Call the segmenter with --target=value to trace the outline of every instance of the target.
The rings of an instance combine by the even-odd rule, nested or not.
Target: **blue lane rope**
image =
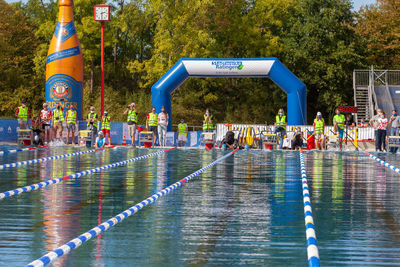
[[[5,155],[11,153],[19,152],[23,151],[27,151],[37,149],[48,147],[48,145],[44,145],[46,146],[42,146],[34,147],[26,148],[11,150],[6,150],[0,151],[0,156],[3,155]]]
[[[77,248],[87,241],[112,227],[128,217],[136,213],[146,206],[154,202],[159,198],[180,187],[186,182],[187,182],[224,159],[234,154],[238,149],[237,149],[221,157],[220,158],[177,182],[169,186],[139,203],[133,206],[112,218],[93,228],[87,232],[82,234],[76,238],[68,242],[56,249],[50,252],[38,259],[28,264],[26,267],[39,267],[47,265],[64,255]]]
[[[80,155],[88,153],[91,153],[105,149],[103,148],[99,148],[97,149],[91,150],[66,154],[54,156],[43,158],[30,160],[12,163],[0,165],[0,170],[2,169],[24,165],[43,162],[53,160],[69,157],[73,156]]]
[[[23,187],[12,190],[6,192],[0,193],[0,200],[10,197],[14,195],[18,195],[22,193],[27,192],[33,191],[51,185],[57,184],[69,179],[74,178],[78,178],[82,176],[94,173],[105,169],[109,169],[115,167],[127,164],[128,163],[136,161],[160,154],[171,150],[176,148],[170,148],[172,149],[163,150],[153,153],[146,155],[115,163],[100,167],[85,171],[77,173],[62,177],[52,179],[44,181],[38,183]]]
[[[388,163],[373,155],[366,151],[363,152],[366,154],[372,159],[378,162],[382,165],[389,168],[395,172],[399,174],[400,174],[400,169]]]
[[[313,219],[312,214],[311,202],[308,188],[306,171],[303,154],[300,149],[300,160],[301,168],[302,184],[303,192],[304,214],[306,234],[307,244],[308,265],[311,267],[319,267],[320,265],[319,253],[318,249],[316,236],[314,223]]]

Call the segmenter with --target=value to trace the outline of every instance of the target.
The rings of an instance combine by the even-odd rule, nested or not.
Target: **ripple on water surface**
[[[55,266],[155,266],[197,266],[201,265],[218,266],[238,265],[249,266],[306,266],[307,262],[301,182],[298,152],[282,152],[240,151],[177,189],[65,256],[56,261]],[[39,190],[2,200],[0,204],[0,265],[17,266],[26,264],[65,243],[84,232],[217,159],[227,152],[198,150],[179,150],[71,180]],[[305,161],[321,262],[321,266],[354,265],[400,265],[400,182],[399,175],[360,153],[333,153],[305,152]],[[45,180],[63,176],[154,152],[154,150],[120,148],[15,168],[0,171],[0,192]],[[86,150],[70,147],[57,148],[15,153],[0,157],[0,164],[8,163]],[[381,158],[394,165],[398,165],[398,155],[378,154]]]

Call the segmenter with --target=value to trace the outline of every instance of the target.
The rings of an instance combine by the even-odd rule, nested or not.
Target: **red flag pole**
[[[99,116],[103,116],[104,112],[104,21],[102,21],[101,24],[101,115]]]

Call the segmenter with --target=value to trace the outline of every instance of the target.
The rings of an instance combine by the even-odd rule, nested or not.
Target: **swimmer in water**
[[[102,131],[99,131],[98,136],[96,138],[95,147],[98,148],[103,148],[105,145],[105,139],[104,135]]]

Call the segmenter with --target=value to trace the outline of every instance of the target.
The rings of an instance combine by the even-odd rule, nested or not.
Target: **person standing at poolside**
[[[50,130],[51,127],[52,111],[47,108],[47,103],[44,103],[43,105],[43,109],[40,113],[40,116],[43,123],[44,137],[44,143],[46,144],[51,141]]]
[[[400,115],[399,117],[396,110],[392,110],[392,114],[390,118],[389,123],[391,125],[390,136],[398,136],[400,125]],[[397,152],[398,148],[399,147],[391,147],[390,150],[390,152],[395,153]]]
[[[21,101],[21,106],[18,107],[15,113],[15,117],[17,117],[20,130],[21,129],[28,129],[29,127],[28,123],[29,119],[29,114],[27,106],[26,108],[26,103],[23,99],[23,101]]]
[[[369,122],[369,124],[371,127],[375,129],[375,142],[377,138],[377,130],[379,115],[379,113],[382,113],[382,109],[377,109],[377,114],[372,117]]]
[[[377,110],[377,114],[372,117],[369,122],[369,124],[373,129],[374,127],[374,133],[375,147],[377,143],[378,124],[378,121],[380,117],[379,113],[383,113],[382,109],[378,108]]]
[[[183,117],[180,121],[180,124],[178,126],[178,143],[179,147],[184,147],[187,140],[188,131],[187,126],[186,122],[185,124]]]
[[[322,117],[322,113],[320,112],[318,112],[313,124],[314,129],[313,134],[314,134],[315,142],[317,149],[322,150],[325,148],[325,142],[324,131],[325,123],[323,118]]]
[[[161,109],[161,113],[158,114],[158,127],[159,145],[161,146],[165,146],[166,144],[166,138],[168,122],[169,118],[164,106],[162,106]]]
[[[101,130],[103,133],[105,138],[108,138],[108,145],[111,145],[111,139],[110,134],[111,126],[110,115],[108,115],[108,111],[104,111],[103,118],[102,116]]]
[[[333,119],[334,129],[335,136],[337,134],[338,134],[339,140],[339,146],[341,152],[342,150],[342,146],[344,133],[345,125],[345,116],[342,114],[341,113],[339,109],[337,107],[336,112],[336,114]]]
[[[154,106],[152,109],[152,112],[148,114],[146,122],[146,127],[148,130],[149,131],[153,132],[154,137],[153,140],[153,145],[156,144],[158,125],[158,114],[156,113],[156,109]]]
[[[135,103],[130,103],[132,104],[128,105],[124,113],[124,115],[128,115],[127,120],[129,134],[131,138],[132,146],[135,147],[135,142],[136,126],[138,121],[137,116],[137,110],[135,106]]]
[[[88,113],[86,121],[87,121],[87,130],[88,130],[92,132],[91,143],[93,146],[96,133],[97,135],[98,125],[98,116],[95,112],[95,107],[93,106],[90,107],[90,112]]]
[[[209,108],[207,108],[204,115],[202,116],[204,117],[203,124],[203,132],[213,132],[213,116],[210,112]]]
[[[75,109],[75,108],[74,104],[71,104],[69,109],[66,115],[65,121],[65,125],[67,129],[67,138],[66,143],[69,144],[69,137],[71,131],[72,140],[70,142],[75,144],[74,137],[77,126],[76,127],[77,121],[77,112]]]
[[[280,149],[282,149],[283,145],[284,136],[286,135],[286,127],[287,123],[286,121],[286,117],[282,108],[278,110],[278,115],[276,115],[275,130],[274,132],[277,134],[278,133],[280,133]]]
[[[64,117],[63,112],[63,108],[61,104],[59,103],[56,104],[56,108],[53,112],[53,123],[54,139],[57,140],[57,134],[59,131],[59,140],[62,140],[63,127]]]
[[[388,119],[386,118],[385,113],[381,110],[377,112],[379,117],[377,121],[377,128],[376,141],[375,143],[376,147],[376,151],[381,151],[386,151],[386,131],[388,123]],[[383,150],[382,149],[383,146]]]

